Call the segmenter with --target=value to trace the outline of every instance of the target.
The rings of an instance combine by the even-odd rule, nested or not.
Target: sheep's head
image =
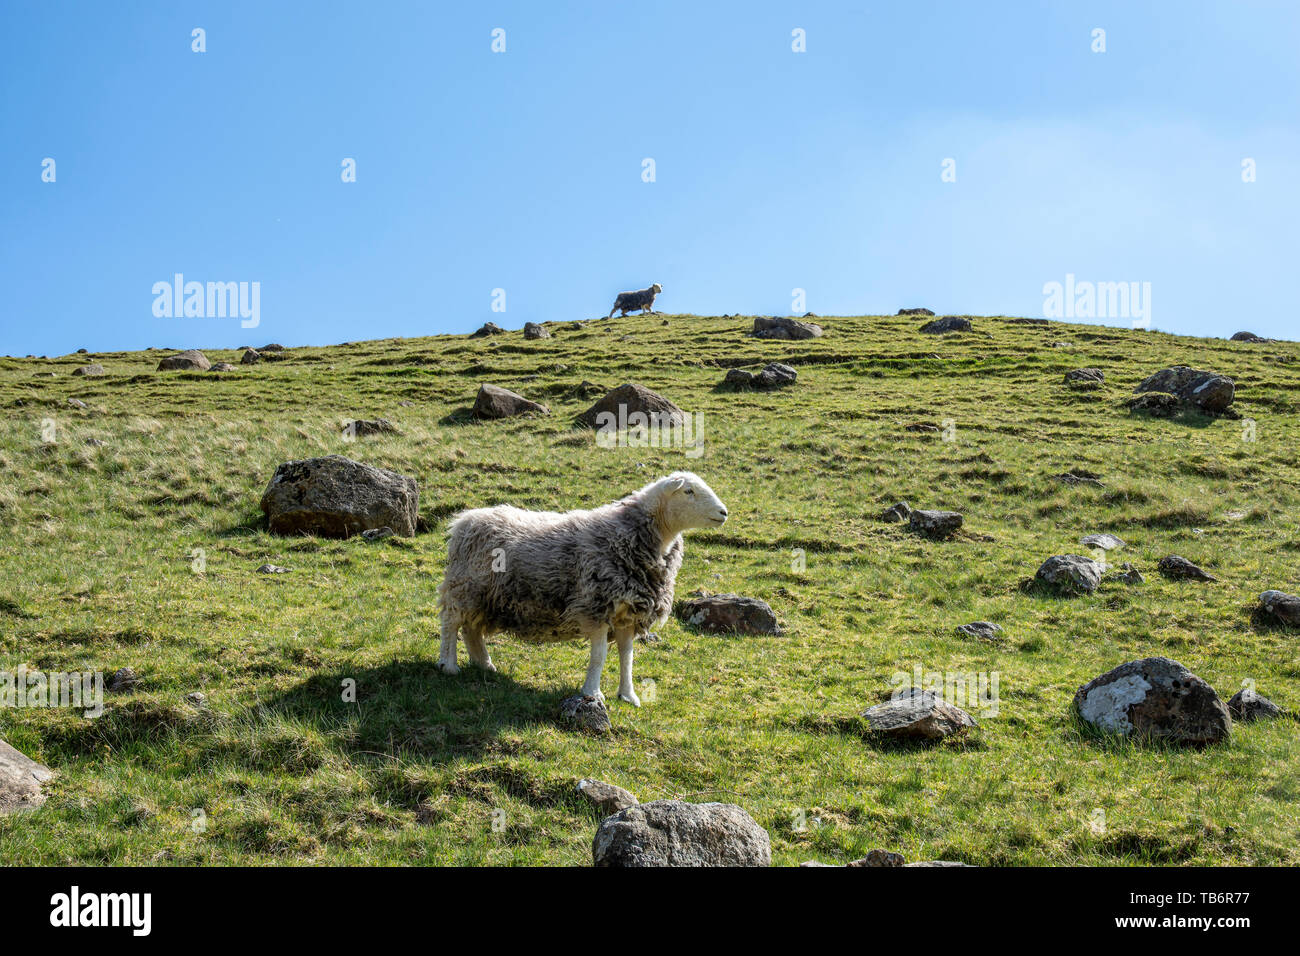
[[[662,292],[662,287],[659,283],[654,283],[651,287],[652,292],[657,295]]]
[[[674,473],[656,483],[660,520],[674,535],[688,529],[719,527],[725,522],[728,513],[726,507],[711,488],[697,475],[684,471]]]

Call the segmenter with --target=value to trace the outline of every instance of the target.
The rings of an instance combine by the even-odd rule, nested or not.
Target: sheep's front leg
[[[620,677],[618,695],[620,699],[639,707],[641,702],[634,690],[632,672],[635,629],[630,627],[615,630],[615,640],[618,648],[620,665]]]
[[[495,672],[496,669],[492,662],[489,651],[487,650],[484,633],[481,629],[467,624],[463,629],[463,636],[471,663],[486,670]]]
[[[606,657],[608,642],[608,627],[599,627],[589,632],[588,636],[590,640],[590,659],[585,681],[581,693],[587,697],[593,697],[603,700],[604,696],[600,688],[601,676]]]

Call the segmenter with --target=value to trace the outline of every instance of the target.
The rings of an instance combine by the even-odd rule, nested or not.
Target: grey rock
[[[1053,479],[1072,486],[1079,485],[1089,485],[1097,487],[1104,487],[1099,475],[1090,471],[1076,468],[1074,470],[1051,476]]]
[[[953,332],[972,332],[972,325],[969,319],[959,316],[945,316],[933,320],[925,324],[920,328],[921,332],[929,334],[941,334]]]
[[[504,329],[492,322],[488,322],[471,334],[471,337],[478,338],[502,334],[506,333]]]
[[[1262,337],[1252,332],[1246,331],[1239,331],[1230,338],[1234,341],[1252,343],[1266,343],[1271,340]]]
[[[965,868],[973,868],[971,864],[956,861],[936,860],[930,861],[921,861],[904,864],[905,867],[942,867]]]
[[[1249,689],[1244,688],[1236,693],[1228,702],[1228,710],[1233,719],[1238,721],[1247,722],[1259,719],[1272,719],[1281,716],[1282,709],[1270,700]]]
[[[474,418],[490,420],[505,418],[523,414],[549,414],[549,407],[527,399],[510,390],[489,384],[481,384],[476,397],[472,412]]]
[[[83,401],[76,398],[69,398],[66,403],[68,407],[79,409],[85,409],[89,406]]]
[[[769,363],[754,377],[756,385],[763,388],[773,388],[794,384],[797,379],[797,371],[791,366],[781,363]]]
[[[418,515],[418,486],[415,479],[336,455],[287,462],[278,466],[260,502],[271,532],[279,535],[316,534],[328,537],[348,537],[374,528],[391,527],[396,534],[407,537],[415,535]]]
[[[1094,368],[1082,368],[1072,370],[1065,373],[1065,382],[1072,385],[1094,387],[1104,384],[1105,377],[1102,370]]]
[[[41,787],[55,775],[53,771],[16,750],[4,741],[0,739],[0,815],[35,809],[46,801]]]
[[[360,536],[367,541],[375,541],[394,536],[394,532],[391,527],[385,526],[384,527],[363,531]]]
[[[552,337],[550,332],[542,325],[531,322],[526,322],[523,328],[523,334],[525,339],[534,340],[547,339]]]
[[[1161,559],[1156,568],[1162,575],[1172,580],[1181,580],[1188,579],[1211,582],[1218,579],[1206,572],[1189,560],[1178,555],[1170,555]]]
[[[249,365],[258,363],[261,359],[261,355],[258,351],[251,349],[246,349],[241,357],[240,362],[242,364]]]
[[[256,569],[256,573],[271,574],[279,574],[288,573],[290,569],[272,564],[268,563],[264,563]]]
[[[1292,626],[1300,627],[1300,597],[1289,594],[1276,590],[1269,590],[1261,593],[1259,609],[1265,618],[1275,623]]]
[[[947,511],[918,509],[912,511],[909,516],[909,529],[922,536],[934,539],[948,538],[962,527],[964,518],[960,513]]]
[[[1036,574],[1036,580],[1061,593],[1093,593],[1101,583],[1101,565],[1090,558],[1077,555],[1057,555],[1048,558],[1040,567]]]
[[[579,781],[576,787],[577,791],[606,815],[617,813],[639,803],[636,797],[630,792],[620,787],[594,779],[587,778]]]
[[[109,677],[105,686],[106,690],[111,693],[123,693],[134,689],[140,682],[138,677],[131,667],[127,666],[114,671]]]
[[[211,363],[201,351],[195,350],[187,350],[161,359],[156,370],[189,370],[206,371],[210,369]]]
[[[1080,539],[1080,544],[1084,546],[1109,551],[1125,547],[1125,542],[1115,535],[1108,533],[1087,534]]]
[[[1142,381],[1135,389],[1135,393],[1151,392],[1172,394],[1181,401],[1210,414],[1225,411],[1232,403],[1235,395],[1235,385],[1232,379],[1214,372],[1198,370],[1185,366],[1174,366],[1159,371]]]
[[[912,688],[895,698],[867,709],[861,716],[867,720],[872,734],[893,738],[914,738],[937,740],[956,734],[963,734],[968,728],[978,726],[974,718],[962,709],[944,701],[932,692]]]
[[[1002,628],[997,623],[986,621],[979,621],[958,626],[955,630],[958,635],[965,636],[996,643],[1001,641]]]
[[[889,523],[898,523],[907,521],[911,518],[912,510],[909,503],[904,501],[900,501],[885,509],[880,514],[880,519]]]
[[[1217,742],[1228,737],[1231,731],[1231,719],[1228,709],[1213,688],[1178,662],[1162,657],[1151,657],[1128,662],[1096,678],[1078,689],[1074,698],[1075,708],[1084,722],[1102,731],[1138,738],[1155,739],[1182,744],[1201,744]]]
[[[629,382],[614,389],[576,418],[579,423],[588,427],[600,429],[614,429],[624,424],[633,425],[638,423],[652,427],[681,427],[685,422],[684,412],[670,400],[639,384]]]
[[[1131,585],[1138,585],[1143,584],[1145,579],[1137,568],[1131,563],[1125,562],[1116,570],[1109,572],[1112,577],[1119,582]]]
[[[755,317],[752,334],[759,338],[770,339],[803,340],[821,336],[823,332],[822,326],[812,323],[807,323],[788,317]]]
[[[384,434],[395,434],[399,431],[392,422],[383,418],[371,420],[356,420],[349,422],[343,426],[343,431],[355,437],[365,437]]]
[[[674,867],[771,866],[771,847],[769,835],[739,806],[721,803],[690,803],[674,800],[660,800],[629,807],[605,819],[598,828],[593,841],[593,863],[599,867]]]
[[[908,308],[900,309],[897,314],[899,316],[934,316],[935,314],[931,309],[917,307],[919,308]]]
[[[677,610],[678,617],[685,623],[711,633],[734,633],[756,635],[779,635],[783,632],[773,611],[767,603],[759,599],[731,594],[720,594],[700,597],[681,602]]]
[[[880,849],[871,849],[864,857],[846,864],[847,867],[902,867],[906,861],[903,855],[897,852]]]
[[[209,370],[210,373],[221,373],[237,371],[237,366],[229,363],[221,362],[212,365]]]
[[[607,708],[603,700],[597,697],[589,697],[579,694],[564,699],[560,705],[559,715],[561,722],[570,727],[585,732],[595,734],[603,734],[611,732],[612,728]]]
[[[79,367],[73,370],[72,376],[91,377],[105,376],[106,372],[104,368],[101,364],[96,363]]]
[[[255,350],[261,353],[282,353],[286,351],[285,347],[283,345],[276,343],[272,343],[261,347],[262,348]]]
[[[93,447],[105,447],[108,443],[98,438],[91,437],[86,439],[85,440],[85,445]]]

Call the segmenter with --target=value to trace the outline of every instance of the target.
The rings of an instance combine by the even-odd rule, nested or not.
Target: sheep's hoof
[[[446,662],[440,661],[437,665],[439,670],[448,675],[455,675],[459,674],[460,670],[457,664],[453,662]]]
[[[629,703],[636,707],[641,707],[641,701],[634,691],[628,691],[619,694],[619,699]]]

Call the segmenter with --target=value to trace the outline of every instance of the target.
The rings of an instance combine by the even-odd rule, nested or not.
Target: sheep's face
[[[654,283],[651,288],[653,293],[657,295],[662,292],[662,286],[657,283]]]
[[[667,525],[680,532],[688,529],[720,527],[725,521],[728,513],[724,504],[707,484],[695,474],[688,472],[675,472],[666,479],[661,507],[664,520]]]

